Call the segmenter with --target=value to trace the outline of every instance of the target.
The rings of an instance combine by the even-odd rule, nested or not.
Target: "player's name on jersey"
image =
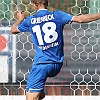
[[[56,43],[52,43],[46,46],[39,46],[40,49],[45,50],[46,50],[52,47],[58,46],[58,42],[54,42]]]
[[[54,19],[54,15],[52,14],[50,15],[46,15],[42,17],[32,18],[31,20],[31,24],[36,24],[41,23],[47,21],[53,20]]]

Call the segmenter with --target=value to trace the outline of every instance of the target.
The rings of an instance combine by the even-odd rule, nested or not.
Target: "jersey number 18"
[[[56,24],[53,22],[48,22],[46,23],[42,26],[42,30],[40,28],[40,25],[37,25],[32,28],[33,32],[37,34],[36,35],[38,40],[39,45],[44,45],[43,38],[45,42],[47,43],[51,43],[55,41],[56,41],[56,40],[58,37],[58,33],[56,31]],[[42,37],[42,32],[43,30],[44,35],[45,33],[44,37]]]

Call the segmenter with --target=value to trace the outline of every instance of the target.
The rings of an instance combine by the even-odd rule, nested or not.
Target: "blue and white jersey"
[[[36,50],[36,54],[34,59],[34,63],[36,64],[41,63],[58,63],[63,62],[64,57],[63,44],[64,46],[63,35],[63,28],[65,24],[69,24],[72,20],[73,19],[73,15],[68,14],[64,12],[57,10],[58,11],[49,12],[49,11],[45,9],[41,9],[43,10],[40,10],[34,15],[28,17],[18,26],[18,30],[21,32],[30,32],[32,36],[32,40],[35,46]]]

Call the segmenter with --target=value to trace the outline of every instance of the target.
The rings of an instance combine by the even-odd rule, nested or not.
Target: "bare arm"
[[[21,23],[24,19],[24,14],[21,13],[24,11],[21,11],[17,13],[17,15],[18,21],[13,24],[11,28],[11,33],[14,34],[15,34],[19,33],[19,29],[18,31],[17,27],[20,23],[21,25]]]
[[[75,22],[81,23],[85,23],[93,21],[100,19],[100,13],[96,13],[98,14],[89,14],[83,15],[75,16],[72,21]]]

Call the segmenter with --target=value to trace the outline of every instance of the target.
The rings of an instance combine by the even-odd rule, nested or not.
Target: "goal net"
[[[99,20],[88,23],[81,24],[75,23],[70,24],[72,25],[65,25],[64,30],[64,59],[64,63],[61,71],[56,77],[52,78],[48,78],[46,83],[45,85],[45,89],[46,95],[75,95],[73,96],[80,95],[90,95],[88,96],[96,95],[100,95],[100,28],[100,20]],[[1,21],[0,32],[0,95],[24,95],[25,93],[25,88],[27,80],[32,64],[34,61],[35,49],[34,45],[31,40],[31,34],[27,32],[28,33],[20,33],[16,35],[12,35],[10,31],[12,24],[16,21],[17,21],[16,15],[19,10],[24,10],[25,16],[26,17],[35,13],[31,3],[31,0],[0,0],[0,17]],[[49,0],[49,5],[48,10],[52,11],[55,10],[61,10],[66,12],[70,14],[77,15],[83,14],[98,13],[100,10],[100,0]]]

